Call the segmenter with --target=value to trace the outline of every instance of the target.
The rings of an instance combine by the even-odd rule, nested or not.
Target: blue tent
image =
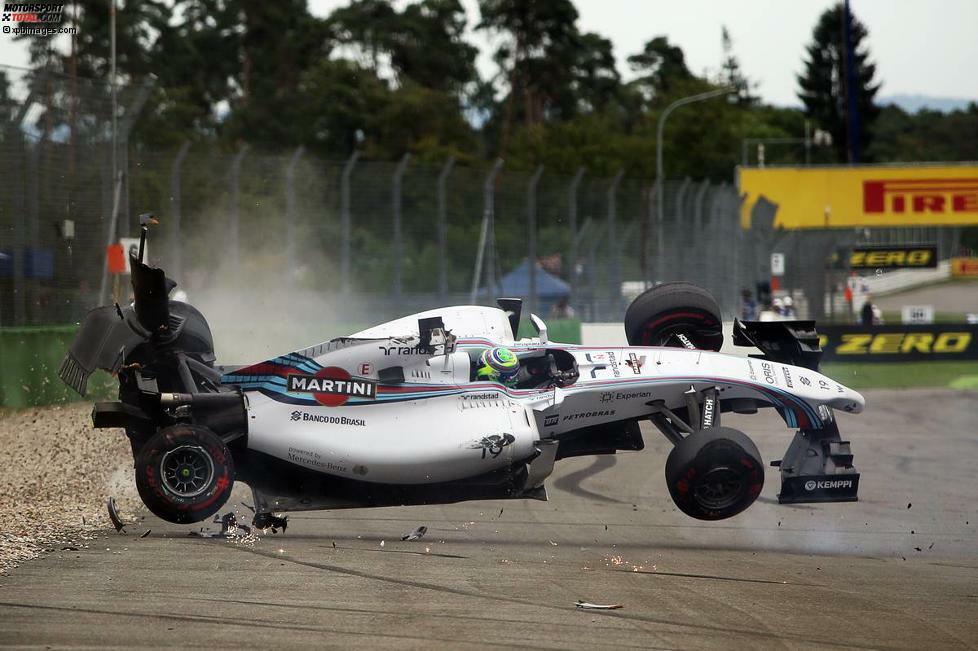
[[[524,259],[522,262],[501,278],[500,285],[494,293],[498,296],[528,298],[530,291],[530,268],[528,260]],[[537,261],[536,266],[536,279],[537,297],[542,301],[552,301],[570,295],[570,284],[544,270]],[[490,288],[482,287],[482,294],[490,293]]]

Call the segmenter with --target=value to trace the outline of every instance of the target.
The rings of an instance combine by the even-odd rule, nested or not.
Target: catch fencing
[[[325,160],[300,148],[286,153],[257,152],[246,147],[230,152],[187,144],[172,152],[129,151],[115,236],[109,236],[113,198],[108,157],[102,152],[85,153],[78,173],[86,179],[61,190],[68,153],[66,144],[29,142],[2,145],[4,168],[19,168],[23,161],[40,160],[18,180],[16,194],[10,184],[0,190],[4,203],[31,209],[3,211],[3,231],[17,233],[9,254],[27,261],[26,274],[0,278],[5,290],[0,315],[5,326],[73,322],[91,305],[107,301],[112,288],[103,284],[106,244],[114,239],[138,236],[138,214],[151,211],[160,217],[147,249],[151,262],[162,265],[190,296],[222,287],[240,287],[252,292],[287,291],[299,297],[348,297],[346,321],[365,322],[449,303],[492,303],[495,297],[517,293],[540,315],[569,313],[557,304],[565,294],[569,310],[584,320],[620,320],[632,292],[655,279],[685,279],[702,284],[724,299],[736,296],[738,287],[754,280],[753,264],[741,251],[751,238],[738,227],[739,200],[732,186],[680,181],[665,183],[665,218],[655,216],[655,183],[619,176],[609,179],[589,177],[584,170],[572,176],[487,165],[440,162],[367,160],[355,154],[347,160]],[[67,239],[57,226],[64,218],[74,221],[74,236]],[[29,268],[38,254],[53,262],[53,268]],[[736,310],[736,304],[725,299],[725,309]]]

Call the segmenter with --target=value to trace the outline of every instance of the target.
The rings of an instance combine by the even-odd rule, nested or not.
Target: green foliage
[[[873,126],[879,111],[873,101],[880,85],[874,82],[876,65],[870,62],[865,40],[868,35],[866,27],[853,16],[851,20],[851,35],[855,73],[855,88],[846,89],[846,52],[843,27],[846,15],[840,2],[822,14],[814,30],[812,43],[806,48],[807,58],[804,63],[804,72],[798,76],[799,91],[798,96],[805,106],[807,115],[814,120],[816,127],[827,131],[831,134],[838,162],[846,162],[848,158],[847,115],[847,93],[855,93],[855,106],[862,124],[859,141],[860,149],[866,151],[873,138]]]
[[[576,23],[578,14],[570,0],[539,2],[532,0],[480,0],[482,20],[478,27],[501,39],[493,58],[501,69],[496,81],[503,95],[497,102],[491,91],[483,94],[484,107],[490,116],[485,130],[491,150],[508,156],[510,138],[516,129],[570,120],[585,113],[606,110],[617,102],[622,90],[610,40],[597,34],[579,32]]]
[[[881,162],[920,161],[967,161],[976,159],[976,144],[978,140],[978,104],[972,102],[966,109],[945,113],[925,109],[910,115],[897,106],[884,106],[876,123],[876,138],[871,149],[874,160]]]
[[[632,84],[632,88],[637,88],[649,102],[660,94],[667,94],[676,91],[678,87],[685,85],[695,78],[686,66],[684,54],[679,46],[670,45],[666,36],[657,36],[645,44],[641,52],[628,57],[628,62],[633,71],[639,75]]]
[[[10,89],[11,85],[6,71],[0,70],[0,124],[7,124],[11,122],[16,114],[18,105],[16,101],[10,96]],[[0,143],[6,138],[6,134],[0,131]]]
[[[399,83],[409,80],[423,87],[448,94],[459,95],[478,79],[474,64],[478,50],[463,39],[466,22],[464,10],[458,0],[426,0],[406,6],[401,12],[383,0],[359,0],[333,12],[327,22],[331,36],[336,43],[350,49],[364,63],[377,70],[383,57],[387,57]]]
[[[739,61],[733,51],[733,39],[724,25],[721,32],[721,41],[723,53],[723,60],[721,64],[721,70],[720,81],[724,84],[734,86],[737,90],[737,102],[742,105],[754,105],[759,103],[759,98],[751,94],[752,87],[756,85],[745,76],[741,69]]]
[[[665,35],[654,35],[626,60],[636,76],[626,84],[618,74],[612,43],[602,35],[580,31],[577,11],[571,0],[480,0],[481,21],[470,25],[460,0],[416,0],[402,4],[383,0],[354,0],[321,19],[310,14],[305,0],[271,3],[254,0],[118,0],[118,81],[130,88],[152,73],[157,81],[129,139],[144,151],[171,152],[187,139],[233,152],[242,142],[267,151],[285,151],[301,144],[320,158],[342,159],[356,149],[373,160],[396,160],[409,151],[417,162],[439,164],[451,155],[462,165],[476,165],[502,154],[508,170],[531,170],[542,163],[550,173],[571,174],[583,166],[591,178],[612,176],[623,168],[629,177],[653,177],[658,117],[671,101],[724,84],[737,86],[737,100],[715,99],[685,107],[672,114],[663,137],[667,176],[731,180],[745,138],[800,138],[808,125],[831,132],[835,148],[816,147],[809,151],[813,164],[844,160],[846,137],[841,5],[825,11],[815,27],[799,82],[804,111],[765,105],[753,94],[748,71],[742,70],[728,31],[722,30],[723,56],[709,80],[689,70],[684,52]],[[878,86],[866,46],[867,27],[853,20],[863,147],[867,158],[882,161],[974,159],[978,105],[946,115],[927,111],[909,115],[896,107],[875,108],[873,101]],[[55,41],[31,40],[33,66],[78,82],[88,77],[105,78],[109,72],[109,27],[105,0],[80,0],[67,8],[66,19],[80,27],[71,49],[59,50]],[[76,119],[64,98],[40,97],[44,110],[31,114],[41,135],[89,129],[94,138],[105,129],[96,122]],[[499,76],[481,80],[475,66],[477,50],[464,36],[472,26],[492,36]],[[768,164],[798,164],[806,159],[800,144],[767,147]],[[16,106],[6,99],[7,82],[0,76],[0,117],[9,122]]]

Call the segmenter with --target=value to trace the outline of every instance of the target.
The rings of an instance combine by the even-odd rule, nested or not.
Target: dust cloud
[[[185,300],[203,313],[211,329],[218,365],[250,364],[317,344],[335,337],[349,334],[370,325],[363,316],[367,311],[363,301],[354,296],[344,296],[335,291],[317,288],[324,285],[336,286],[339,275],[339,261],[331,259],[308,243],[300,243],[291,265],[280,242],[281,234],[271,237],[267,247],[253,241],[258,235],[241,230],[241,255],[237,261],[228,250],[219,248],[228,238],[224,224],[207,229],[208,233],[192,238],[197,242],[211,242],[210,251],[221,251],[219,255],[194,256],[192,245],[184,251],[185,269],[183,278],[173,278],[187,295]],[[171,276],[166,259],[156,261]]]

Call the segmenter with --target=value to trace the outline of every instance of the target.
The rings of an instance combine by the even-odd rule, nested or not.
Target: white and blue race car
[[[812,321],[735,323],[734,344],[757,347],[762,353],[748,358],[718,353],[723,338],[718,305],[707,292],[687,283],[664,283],[643,293],[629,306],[624,321],[629,346],[587,346],[550,342],[545,324],[532,314],[533,336],[520,336],[521,301],[500,298],[499,307],[455,306],[419,313],[259,363],[238,367],[216,366],[210,330],[199,310],[168,298],[175,284],[159,269],[144,264],[140,255],[131,257],[134,305],[96,308],[87,315],[60,369],[62,379],[84,396],[89,375],[98,367],[119,376],[120,400],[95,404],[94,427],[124,428],[132,446],[137,487],[147,508],[165,520],[187,524],[211,517],[227,501],[234,481],[244,481],[254,493],[257,527],[284,525],[280,512],[510,498],[546,499],[545,482],[559,459],[644,449],[642,421],[648,421],[675,445],[665,463],[666,482],[674,502],[686,515],[708,520],[732,517],[754,503],[764,483],[764,465],[755,445],[744,433],[721,424],[722,414],[774,407],[795,434],[780,465],[782,502],[856,500],[859,479],[847,441],[841,440],[833,411],[861,412],[863,396],[817,372],[820,350]],[[519,359],[519,373],[507,383],[479,378],[476,372],[481,353],[493,347],[507,347]]]

